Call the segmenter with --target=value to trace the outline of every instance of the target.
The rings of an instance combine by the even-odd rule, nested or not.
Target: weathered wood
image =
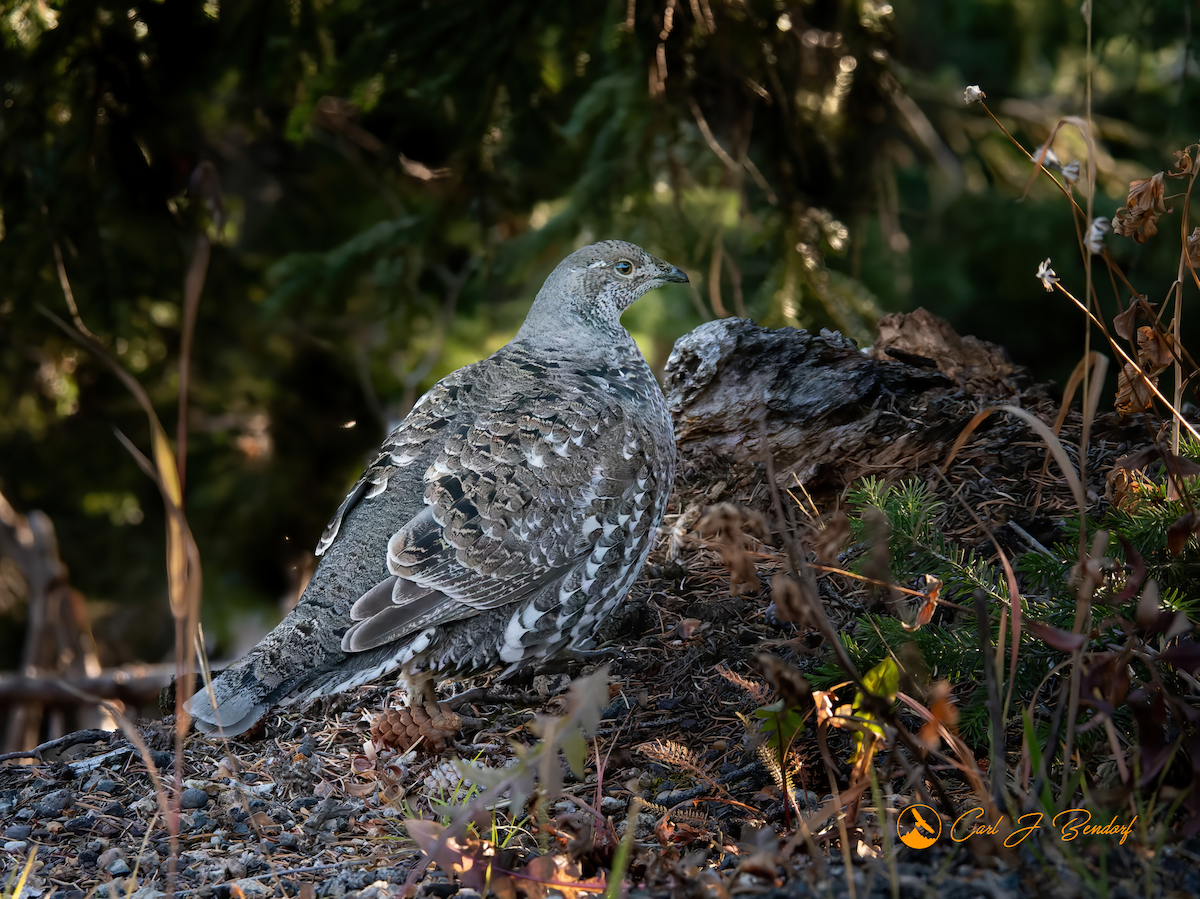
[[[960,431],[980,407],[1003,402],[1034,408],[1051,419],[1055,408],[1048,385],[1037,385],[995,345],[955,334],[948,324],[924,311],[887,317],[881,323],[881,339],[867,353],[836,332],[811,333],[791,328],[771,330],[744,319],[721,319],[700,327],[677,342],[664,372],[665,392],[674,417],[680,460],[680,485],[707,485],[710,502],[733,495],[763,509],[768,503],[762,472],[764,433],[773,456],[780,486],[839,487],[866,474],[911,473],[942,459]]]
[[[53,671],[57,676],[78,679],[100,674],[100,666],[82,597],[70,587],[67,568],[60,558],[54,527],[48,516],[38,510],[22,516],[0,494],[0,556],[12,559],[25,582],[28,608],[25,641],[19,670],[25,675],[44,675]],[[75,726],[113,726],[108,714],[94,708],[81,708],[67,721],[62,709],[32,695],[14,696],[0,699],[11,704],[2,748],[9,752],[37,744],[41,734],[54,738]]]

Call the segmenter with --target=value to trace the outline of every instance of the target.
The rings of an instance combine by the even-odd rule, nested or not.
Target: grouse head
[[[670,282],[688,282],[688,276],[677,267],[650,254],[637,245],[625,241],[609,240],[591,244],[576,251],[564,259],[549,276],[538,295],[522,330],[556,328],[578,322],[608,330],[619,326],[620,315],[644,293]]]

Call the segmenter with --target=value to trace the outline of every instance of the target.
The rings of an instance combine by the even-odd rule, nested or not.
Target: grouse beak
[[[676,266],[671,266],[670,272],[662,277],[662,280],[666,282],[685,283],[689,282],[688,275]]]

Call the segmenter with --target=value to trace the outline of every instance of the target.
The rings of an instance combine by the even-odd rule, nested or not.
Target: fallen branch
[[[139,665],[104,671],[95,676],[65,678],[48,674],[31,676],[9,673],[0,674],[0,703],[58,703],[78,705],[86,704],[76,691],[107,699],[116,699],[137,703],[156,698],[161,691],[170,684],[174,671],[174,665],[153,666]]]

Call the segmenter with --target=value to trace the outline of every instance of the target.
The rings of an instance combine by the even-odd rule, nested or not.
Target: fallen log
[[[1060,409],[1054,384],[1035,383],[1027,370],[1012,363],[1000,346],[956,334],[949,324],[922,309],[913,313],[887,315],[880,323],[880,338],[866,351],[835,331],[813,333],[792,328],[772,330],[745,319],[723,319],[707,323],[678,340],[664,370],[664,390],[674,420],[678,451],[677,490],[699,502],[733,501],[767,512],[773,503],[764,470],[769,448],[779,489],[803,487],[811,493],[834,494],[868,474],[891,480],[916,475],[938,482],[934,469],[945,462],[951,445],[979,410],[1003,404],[1021,407],[1052,426]],[[958,453],[948,475],[965,501],[988,504],[983,519],[995,523],[1007,520],[1007,507],[1020,508],[1032,485],[1042,488],[1041,515],[1062,515],[1075,505],[1054,464],[1045,469],[1046,445],[1026,423],[1000,412],[986,419]],[[1146,423],[1135,416],[1125,423],[1112,412],[1096,421],[1089,453],[1088,482],[1099,496],[1115,451],[1146,442]],[[1064,442],[1078,442],[1080,416],[1072,411],[1062,432]]]

